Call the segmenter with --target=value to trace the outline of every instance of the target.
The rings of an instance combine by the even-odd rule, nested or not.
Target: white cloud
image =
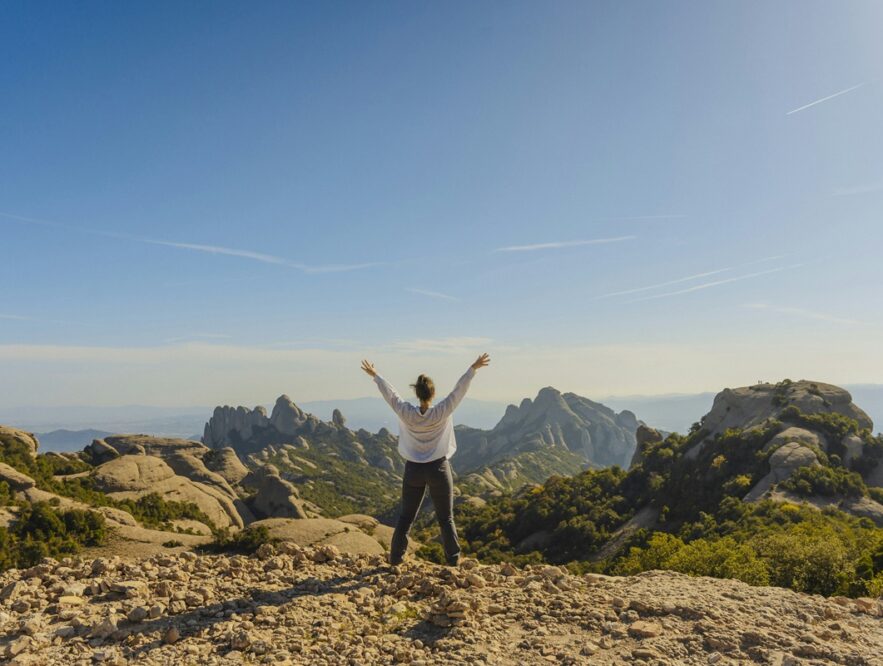
[[[5,314],[0,314],[0,319],[12,320],[21,321],[30,321],[33,320],[29,317],[19,315]]]
[[[508,246],[497,248],[493,252],[525,252],[552,249],[559,249],[571,247],[592,245],[613,243],[631,240],[635,240],[636,236],[623,236],[619,237],[566,241],[549,242],[526,245]]]

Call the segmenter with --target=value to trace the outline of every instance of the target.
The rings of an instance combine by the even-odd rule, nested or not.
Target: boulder
[[[797,426],[791,426],[780,432],[776,435],[763,447],[763,451],[775,449],[788,442],[796,442],[826,450],[827,446],[820,434]]]
[[[772,454],[769,461],[771,471],[755,485],[744,498],[745,501],[756,501],[760,499],[776,484],[789,478],[798,468],[806,466],[816,466],[820,464],[814,451],[801,442],[796,441],[783,444]]]
[[[209,452],[204,456],[203,461],[207,468],[223,477],[229,484],[234,485],[239,483],[249,472],[248,468],[242,463],[233,448],[229,447],[213,450]]]
[[[341,427],[345,427],[346,419],[340,410],[335,408],[332,414],[332,423],[336,426]]]
[[[296,520],[277,518],[256,521],[253,526],[265,526],[273,538],[303,546],[311,546],[332,545],[349,554],[383,554],[384,548],[378,541],[352,524],[333,519],[321,518],[313,518]]]
[[[256,516],[263,518],[281,518],[302,519],[306,518],[307,514],[299,498],[299,494],[293,484],[281,478],[277,468],[272,465],[264,465],[243,478],[241,484],[245,487],[253,488],[256,492],[248,501],[249,507]]]
[[[99,465],[119,457],[119,452],[108,444],[102,439],[96,439],[90,444],[84,450],[90,458],[94,464]]]
[[[7,483],[12,491],[16,492],[28,490],[36,485],[34,479],[27,475],[17,470],[6,463],[0,462],[0,480]]]
[[[25,447],[31,458],[36,456],[39,444],[37,438],[31,433],[8,426],[0,425],[0,442],[5,441],[9,441],[10,443],[19,444]]]

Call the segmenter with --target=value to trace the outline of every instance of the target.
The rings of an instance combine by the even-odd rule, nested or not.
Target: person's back
[[[421,374],[413,386],[420,402],[419,407],[402,399],[391,384],[384,379],[367,360],[362,362],[362,369],[373,377],[382,395],[399,418],[399,438],[398,451],[407,462],[403,478],[402,509],[390,549],[390,564],[397,564],[401,562],[407,548],[408,534],[418,512],[428,486],[440,525],[448,564],[456,565],[460,550],[453,519],[453,482],[448,459],[457,451],[453,423],[453,412],[465,396],[476,370],[489,364],[490,360],[488,354],[482,354],[459,380],[450,394],[438,404],[431,405],[435,390],[432,380]]]

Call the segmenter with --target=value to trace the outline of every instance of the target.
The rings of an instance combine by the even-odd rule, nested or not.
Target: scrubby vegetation
[[[211,542],[199,547],[202,552],[211,553],[228,553],[249,554],[253,553],[263,544],[277,542],[271,537],[267,526],[251,526],[237,532],[232,532],[228,529],[219,529],[214,531],[214,537]]]
[[[9,528],[0,527],[0,570],[15,567],[19,568],[33,566],[45,557],[61,557],[74,554],[84,546],[94,546],[103,543],[107,535],[104,517],[97,512],[77,510],[60,511],[46,502],[18,506],[16,519]]]
[[[293,452],[281,451],[267,461],[277,466],[284,477],[296,485],[302,498],[322,508],[326,515],[333,517],[354,513],[380,514],[397,501],[401,480],[387,471],[358,462],[346,460],[336,453],[313,449],[304,449]]]
[[[819,495],[829,497],[843,496],[848,497],[860,497],[868,495],[868,489],[860,475],[840,467],[813,466],[800,468],[787,480],[778,485],[781,489],[790,491],[802,496]]]
[[[675,434],[645,447],[642,462],[627,472],[618,468],[588,471],[571,477],[552,477],[544,484],[490,500],[485,506],[459,505],[456,510],[466,552],[490,561],[545,561],[567,565],[576,570],[628,574],[655,568],[670,569],[690,574],[734,578],[753,584],[770,584],[818,594],[875,595],[883,594],[883,530],[867,518],[856,518],[834,508],[821,511],[805,505],[768,501],[747,504],[741,498],[770,471],[769,460],[776,447],[767,446],[772,438],[788,426],[801,425],[822,433],[831,442],[853,434],[863,441],[863,454],[846,469],[836,447],[815,451],[822,465],[802,468],[778,487],[798,496],[820,495],[835,498],[883,497],[883,490],[868,488],[857,470],[872,468],[883,455],[881,439],[859,429],[857,422],[838,414],[806,415],[787,403],[787,386],[782,386],[781,419],[747,431],[731,430],[709,442],[700,423],[686,436]],[[641,508],[654,517],[650,528],[621,531]],[[419,553],[428,559],[437,558],[432,545]],[[431,541],[435,529],[426,526],[420,536]],[[623,539],[619,548],[609,548],[613,537]]]
[[[89,471],[93,467],[81,459],[64,457],[51,453],[32,456],[24,443],[0,434],[0,461],[33,478],[37,488],[78,501],[91,507],[110,507],[129,512],[142,526],[158,529],[171,529],[171,521],[182,519],[193,519],[214,528],[210,518],[193,503],[166,500],[158,494],[152,493],[137,499],[117,500],[96,489],[89,476],[77,476],[70,478],[59,478],[59,476]],[[7,484],[0,482],[0,506],[14,503]]]

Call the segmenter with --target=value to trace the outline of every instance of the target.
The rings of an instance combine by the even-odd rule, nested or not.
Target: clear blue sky
[[[479,350],[493,353],[496,365],[475,388],[476,397],[515,400],[548,384],[590,395],[709,390],[788,375],[840,382],[883,382],[881,311],[883,213],[883,4],[876,2],[610,2],[419,3],[5,2],[0,6],[0,368],[3,404],[200,404],[266,401],[284,390],[298,400],[369,395],[373,389],[358,372],[358,359],[369,355],[399,384],[422,369],[451,382]]]

